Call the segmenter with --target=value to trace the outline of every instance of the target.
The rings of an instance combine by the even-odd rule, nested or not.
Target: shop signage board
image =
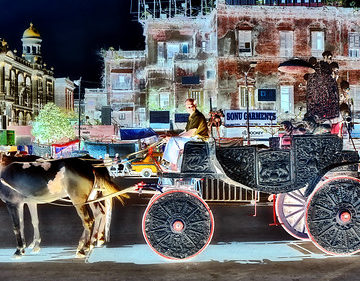
[[[269,126],[277,124],[277,115],[276,111],[270,110],[249,110],[249,122],[250,126]],[[224,110],[224,116],[225,126],[247,126],[247,110]]]

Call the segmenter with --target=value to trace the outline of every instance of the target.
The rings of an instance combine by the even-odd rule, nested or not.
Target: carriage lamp
[[[303,60],[298,58],[293,58],[295,59],[291,59],[279,64],[278,70],[282,72],[295,74],[299,74],[314,73],[315,71],[311,64]]]

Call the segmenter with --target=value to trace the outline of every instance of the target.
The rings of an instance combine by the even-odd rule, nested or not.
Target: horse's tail
[[[114,194],[118,194],[115,196],[123,205],[125,204],[124,199],[129,198],[129,194],[123,193],[119,194],[119,190],[117,186],[112,181],[108,171],[107,168],[103,167],[98,167],[100,168],[94,168],[95,180],[95,185],[100,188],[103,192],[103,196]]]

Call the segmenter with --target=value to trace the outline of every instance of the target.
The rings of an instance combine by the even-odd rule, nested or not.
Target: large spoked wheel
[[[306,188],[302,188],[288,193],[279,194],[276,199],[276,212],[278,219],[283,227],[289,234],[297,239],[305,240],[309,240],[309,237],[307,233],[305,219],[306,207],[307,199],[304,194]]]
[[[318,187],[309,200],[306,216],[307,220],[307,228],[310,238],[318,248],[328,253],[333,255],[354,254],[360,250],[360,179],[343,176],[327,180]]]
[[[142,227],[144,237],[148,245],[159,255],[171,259],[184,259],[194,257],[206,248],[211,241],[214,229],[214,219],[211,211],[203,199],[191,192],[179,190],[170,190],[155,197],[148,205],[143,216]]]

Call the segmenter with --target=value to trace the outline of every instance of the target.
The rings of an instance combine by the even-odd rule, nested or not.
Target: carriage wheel
[[[276,212],[278,219],[285,230],[292,236],[298,239],[305,240],[309,240],[309,237],[307,233],[305,219],[305,215],[307,198],[304,196],[305,188],[304,188],[287,193],[279,194],[276,199]]]
[[[151,200],[144,213],[142,224],[143,235],[148,245],[159,255],[171,259],[184,259],[193,257],[203,251],[210,242],[213,234],[214,226],[214,219],[211,211],[203,199],[191,192],[178,190],[172,190],[161,194]]]
[[[332,255],[347,254],[353,254],[360,251],[360,179],[342,176],[327,180],[318,187],[309,200],[306,216],[307,219],[306,224],[309,235],[311,239],[318,248]]]

